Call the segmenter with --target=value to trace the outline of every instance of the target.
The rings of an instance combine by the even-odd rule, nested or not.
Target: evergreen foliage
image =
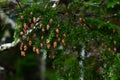
[[[119,70],[120,63],[119,65],[120,54],[119,56],[120,50],[119,52],[120,42],[120,26],[119,22],[120,14],[120,9],[119,11],[120,2],[119,0],[113,1],[115,0],[106,1],[108,0],[102,0],[104,1],[98,0],[92,0],[88,1],[80,0],[74,0],[68,4],[68,7],[63,4],[59,4],[57,7],[53,8],[50,5],[50,3],[44,2],[38,5],[33,5],[30,7],[25,9],[18,19],[17,23],[18,25],[15,34],[15,40],[19,38],[21,39],[21,43],[20,47],[21,53],[22,56],[29,55],[29,52],[40,54],[42,54],[42,49],[44,49],[48,52],[47,55],[47,63],[48,67],[50,65],[47,70],[46,75],[50,80],[76,80],[80,80],[79,79],[81,75],[80,70],[82,69],[78,62],[82,60],[82,56],[78,54],[80,53],[83,46],[85,46],[85,50],[88,54],[91,53],[89,57],[85,57],[84,61],[83,59],[84,65],[84,79],[87,80],[118,80],[120,79],[119,74],[120,68]],[[27,34],[28,30],[32,30],[31,34]],[[60,49],[61,46],[63,46],[63,49]],[[69,49],[71,51],[68,53]],[[53,78],[55,75],[54,79]]]

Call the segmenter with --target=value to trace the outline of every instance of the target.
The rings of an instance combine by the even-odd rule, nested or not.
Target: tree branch
[[[11,48],[16,46],[20,41],[20,37],[17,41],[14,41],[10,43],[6,43],[1,45],[0,48],[0,52]],[[41,21],[40,17],[38,17],[36,21],[36,22],[35,26],[31,29],[27,30],[27,33],[22,36],[22,39],[25,39],[28,34],[29,34],[34,30],[39,28],[38,25],[39,25]],[[17,1],[19,0],[15,0]],[[13,25],[12,24],[12,26],[13,26]]]
[[[18,41],[14,41],[11,43],[6,43],[1,45],[0,47],[0,51],[3,51],[11,48],[16,46],[20,41],[20,39],[16,40]],[[38,28],[37,26],[40,24],[40,18],[38,16],[37,21],[37,23],[35,25],[32,29],[27,30],[27,33],[22,36],[23,39],[27,37],[26,36],[32,32],[34,30]]]
[[[11,43],[6,43],[1,45],[0,47],[0,51],[3,51],[11,48],[17,45],[20,41],[20,39],[16,40],[18,41],[14,41]]]

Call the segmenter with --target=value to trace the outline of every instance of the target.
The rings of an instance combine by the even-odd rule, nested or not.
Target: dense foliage
[[[39,54],[41,56],[44,52],[44,50],[47,51],[47,65],[46,78],[50,79],[51,80],[79,80],[82,74],[84,74],[84,79],[87,80],[118,80],[120,79],[119,75],[120,57],[119,52],[120,54],[119,46],[120,48],[120,26],[120,19],[119,21],[120,16],[120,12],[119,8],[120,6],[120,2],[119,0],[113,1],[115,0],[106,1],[108,0],[75,0],[71,1],[68,5],[66,5],[62,3],[57,5],[57,7],[51,7],[51,3],[46,1],[41,1],[39,5],[34,3],[29,6],[29,7],[24,9],[17,20],[17,26],[15,32],[14,38],[16,41],[19,37],[20,39],[20,46],[21,56],[30,57],[28,56],[32,55],[32,60],[34,58],[33,53]],[[86,51],[86,56],[81,56],[81,51],[84,47],[85,53]],[[17,74],[15,75],[22,75],[21,70],[17,70]],[[22,64],[18,64],[16,65],[17,67],[24,64],[25,65],[23,62]],[[80,61],[83,61],[83,65],[80,65]],[[26,0],[23,0],[23,3],[27,3]],[[83,72],[85,73],[81,73],[81,69]]]

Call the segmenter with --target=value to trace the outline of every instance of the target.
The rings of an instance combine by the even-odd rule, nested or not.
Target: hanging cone
[[[51,45],[50,43],[47,43],[47,49],[50,49]]]
[[[25,56],[27,54],[23,51],[21,51],[21,56]]]
[[[46,30],[49,30],[50,29],[50,25],[47,25],[46,28]]]
[[[31,17],[33,14],[33,12],[30,12]]]
[[[33,21],[35,24],[36,20],[36,17],[33,17]]]
[[[44,38],[44,36],[41,36],[41,40],[45,39]]]
[[[32,46],[32,42],[33,41],[29,40],[29,46]]]
[[[49,21],[50,25],[51,24],[53,23],[53,19],[51,18]]]
[[[53,44],[53,47],[56,48],[57,47],[57,43],[56,40]]]
[[[44,44],[42,43],[40,43],[40,47],[43,48]]]
[[[36,47],[34,46],[33,48],[33,52],[35,52],[36,51]]]
[[[40,50],[37,48],[36,50],[36,54],[40,54]]]
[[[59,29],[57,27],[56,29],[56,33],[59,33]]]

